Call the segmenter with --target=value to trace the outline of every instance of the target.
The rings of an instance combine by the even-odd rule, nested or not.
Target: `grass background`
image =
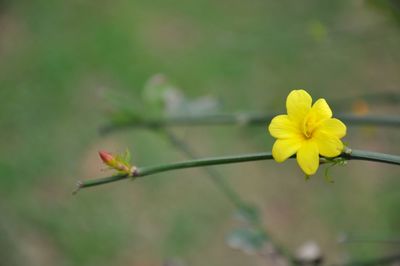
[[[73,198],[71,191],[77,179],[104,176],[96,152],[100,149],[115,151],[131,148],[136,165],[147,165],[184,159],[162,136],[142,130],[121,132],[105,137],[98,136],[98,127],[106,122],[105,115],[111,104],[101,95],[111,92],[127,99],[139,99],[145,81],[155,73],[164,73],[190,97],[209,95],[220,97],[226,111],[249,110],[284,112],[284,99],[292,88],[306,88],[315,98],[324,97],[328,102],[378,92],[399,92],[400,48],[399,24],[385,7],[361,0],[308,1],[184,1],[180,0],[162,1],[79,1],[22,1],[1,1],[0,12],[0,265],[160,265],[167,260],[178,258],[188,265],[260,265],[260,260],[229,248],[224,243],[225,236],[235,225],[232,215],[234,208],[213,186],[201,170],[187,170],[149,177],[133,183],[121,182],[84,191]],[[388,239],[400,236],[399,173],[397,167],[363,162],[352,162],[346,167],[333,169],[335,184],[326,184],[322,171],[306,183],[294,161],[281,165],[271,162],[254,163],[219,167],[221,172],[243,197],[260,208],[265,225],[274,237],[293,251],[306,240],[317,240],[329,262],[339,262],[347,258],[362,259],[393,253],[398,246],[369,244],[337,245],[336,238],[342,231],[359,236]],[[176,131],[203,156],[269,151],[274,140],[262,128],[198,127],[182,128]],[[396,128],[349,127],[346,140],[352,147],[398,154],[400,137]],[[369,103],[370,113],[399,115],[398,106]],[[341,111],[352,110],[350,105]]]

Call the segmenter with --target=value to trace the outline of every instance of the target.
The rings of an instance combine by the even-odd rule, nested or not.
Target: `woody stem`
[[[174,170],[206,166],[228,164],[274,159],[271,152],[265,152],[260,153],[240,155],[217,157],[212,157],[200,159],[196,159],[160,165],[137,168],[132,177],[136,178]],[[357,160],[370,161],[391,164],[400,165],[400,156],[374,152],[358,150],[353,150],[349,153],[343,153],[336,158],[342,158],[348,160]],[[81,181],[77,183],[78,189],[100,185],[109,183],[129,178],[129,175],[117,175],[115,176]],[[294,159],[294,156],[290,157]]]
[[[183,126],[228,125],[238,125],[261,126],[265,126],[266,122],[271,120],[277,114],[249,113],[238,113],[228,114],[220,113],[220,114],[185,116],[178,116],[166,118],[140,120],[142,119],[133,119],[129,120],[129,117],[126,121],[117,123],[112,123],[101,128],[100,131],[103,134],[107,134],[119,129],[130,128],[157,128],[169,126]],[[390,126],[395,127],[400,126],[400,118],[396,116],[363,115],[363,116],[347,114],[339,114],[334,116],[349,125],[363,125],[386,126]]]

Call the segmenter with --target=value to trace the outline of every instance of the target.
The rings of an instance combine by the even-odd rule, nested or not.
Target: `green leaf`
[[[332,164],[326,167],[324,173],[325,180],[329,183],[334,183],[333,179],[329,174],[329,172],[330,168],[334,166],[335,164],[336,163],[332,163]]]
[[[123,159],[125,163],[129,164],[131,160],[131,154],[128,148],[125,150],[124,158]]]

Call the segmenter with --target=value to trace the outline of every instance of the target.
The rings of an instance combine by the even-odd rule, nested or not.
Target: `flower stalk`
[[[231,164],[238,163],[273,159],[272,153],[269,152],[259,153],[240,155],[217,157],[189,160],[180,162],[144,167],[138,167],[131,177],[129,174],[120,174],[113,176],[101,178],[79,181],[77,185],[78,189],[96,186],[118,181],[126,179],[130,177],[135,178],[143,177],[155,174],[174,170],[199,167],[215,165]],[[396,165],[400,165],[400,156],[361,150],[352,150],[342,154],[335,158],[342,158],[348,160],[357,160],[377,162]],[[290,157],[294,159],[294,156]]]

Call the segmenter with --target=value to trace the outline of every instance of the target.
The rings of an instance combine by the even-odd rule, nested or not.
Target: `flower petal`
[[[294,90],[292,91],[291,91],[287,98],[286,103],[287,112],[291,119],[297,122],[301,123],[308,112],[311,108],[312,100],[311,96],[304,90]]]
[[[333,119],[328,119],[322,122],[318,128],[317,127],[316,132],[322,131],[326,133],[335,135],[339,139],[345,136],[346,134],[346,126],[339,120],[335,118],[331,118]]]
[[[329,157],[335,157],[339,155],[340,155],[343,150],[344,145],[343,144],[336,135],[320,131],[316,131],[313,136],[313,139],[317,145],[318,146],[319,152],[322,156]]]
[[[325,99],[321,98],[314,103],[311,109],[311,112],[315,115],[316,121],[319,121],[331,118],[332,116],[332,112],[330,108]]]
[[[319,153],[317,144],[313,141],[305,141],[300,148],[297,153],[297,161],[300,167],[307,175],[311,175],[315,174],[319,166]]]
[[[295,137],[301,134],[300,129],[290,120],[288,115],[279,115],[275,117],[274,117],[271,122],[268,128],[269,131],[272,136],[276,138],[283,138],[281,139],[291,138]]]
[[[276,162],[283,162],[298,151],[302,144],[302,140],[299,138],[292,138],[288,139],[280,139],[276,140],[273,146],[272,150],[272,154]]]

